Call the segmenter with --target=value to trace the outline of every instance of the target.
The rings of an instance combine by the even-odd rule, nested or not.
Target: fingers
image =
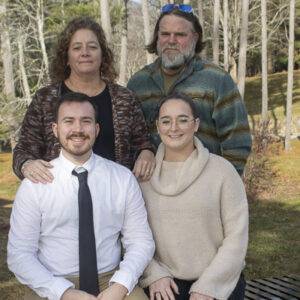
[[[175,297],[173,293],[171,288],[166,288],[166,293],[168,297],[168,299],[173,300],[175,300]]]
[[[133,172],[137,179],[141,181],[145,181],[150,180],[155,168],[155,161],[153,153],[152,156],[150,156],[140,155],[136,161],[135,164],[133,171]]]
[[[171,287],[176,294],[179,294],[179,290],[177,285],[173,279],[171,279],[170,284]]]
[[[150,298],[150,300],[175,300],[175,297],[172,290],[171,281],[172,281],[171,278],[167,277],[163,278],[162,278],[156,281],[149,286]],[[178,290],[177,286],[174,281],[174,283],[177,289]]]
[[[30,180],[35,183],[39,183],[40,182],[45,184],[48,183],[52,182],[54,178],[50,171],[49,172],[49,168],[52,168],[52,165],[50,163],[43,160],[37,159],[39,160],[33,160],[27,163],[24,167],[22,171],[24,176]]]

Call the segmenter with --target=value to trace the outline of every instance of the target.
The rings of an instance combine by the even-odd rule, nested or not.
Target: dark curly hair
[[[113,82],[117,76],[116,72],[113,65],[114,61],[113,53],[108,46],[106,39],[105,34],[102,28],[99,24],[89,17],[77,17],[70,21],[62,32],[59,36],[56,51],[51,67],[51,78],[53,82],[62,81],[69,77],[71,72],[70,68],[67,64],[68,60],[68,51],[69,47],[72,37],[77,30],[84,29],[88,29],[92,31],[96,36],[100,45],[102,53],[102,62],[100,68],[100,75],[103,80]]]
[[[191,23],[195,32],[199,35],[198,40],[195,47],[195,53],[200,53],[204,47],[204,43],[202,40],[202,28],[199,21],[198,17],[195,15],[196,14],[183,12],[176,8],[174,8],[174,9],[168,12],[162,13],[160,15],[155,26],[155,27],[152,40],[150,44],[146,46],[147,51],[150,53],[155,53],[157,56],[157,46],[158,34],[160,22],[164,16],[169,15],[174,15],[183,18]]]

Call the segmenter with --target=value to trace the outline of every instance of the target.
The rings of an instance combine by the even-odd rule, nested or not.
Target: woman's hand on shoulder
[[[178,287],[172,278],[168,277],[164,277],[152,283],[149,287],[150,296],[150,300],[175,300],[174,292],[179,295],[179,292]]]
[[[44,183],[44,184],[52,182],[54,178],[52,174],[48,169],[53,167],[49,162],[39,159],[36,160],[27,160],[23,165],[21,170],[24,177],[28,179],[34,183]]]
[[[214,300],[214,298],[206,295],[201,294],[196,292],[192,292],[190,295],[190,296],[189,300]]]
[[[146,149],[141,151],[136,161],[133,169],[133,173],[139,181],[146,181],[150,179],[152,175],[155,168],[155,157],[152,151]]]

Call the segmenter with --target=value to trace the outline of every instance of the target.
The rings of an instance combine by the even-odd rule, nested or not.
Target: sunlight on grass
[[[269,97],[268,102],[268,114],[271,121],[271,127],[275,133],[279,133],[280,135],[284,135],[283,128],[285,126],[286,104],[286,96],[287,88],[286,84],[287,80],[287,73],[285,72],[268,75],[268,93]],[[245,102],[249,116],[249,121],[252,127],[259,123],[261,111],[261,77],[253,77],[248,79],[247,77],[245,89]],[[293,124],[293,128],[297,127],[296,123],[300,116],[300,70],[294,70],[294,77],[293,102],[292,108]]]

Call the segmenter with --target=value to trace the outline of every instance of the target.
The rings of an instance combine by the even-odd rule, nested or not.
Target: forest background
[[[247,278],[259,278],[292,274],[300,276],[300,238],[299,234],[300,222],[300,65],[300,0],[213,0],[199,1],[174,1],[192,5],[203,27],[206,46],[200,55],[205,59],[211,60],[228,71],[237,83],[246,105],[248,111],[254,146],[246,167],[245,182],[250,202],[250,240],[246,271]],[[77,16],[89,15],[101,23],[115,56],[115,64],[119,73],[118,82],[125,85],[132,74],[146,64],[153,61],[156,57],[145,52],[145,44],[149,43],[161,6],[172,1],[144,0],[137,1],[119,0],[12,0],[8,1],[0,0],[0,33],[1,37],[0,82],[0,264],[0,296],[4,290],[7,296],[17,294],[16,282],[6,268],[6,243],[12,201],[19,182],[13,174],[11,168],[11,151],[15,144],[24,114],[35,92],[40,88],[50,82],[49,70],[58,34],[71,19]]]

